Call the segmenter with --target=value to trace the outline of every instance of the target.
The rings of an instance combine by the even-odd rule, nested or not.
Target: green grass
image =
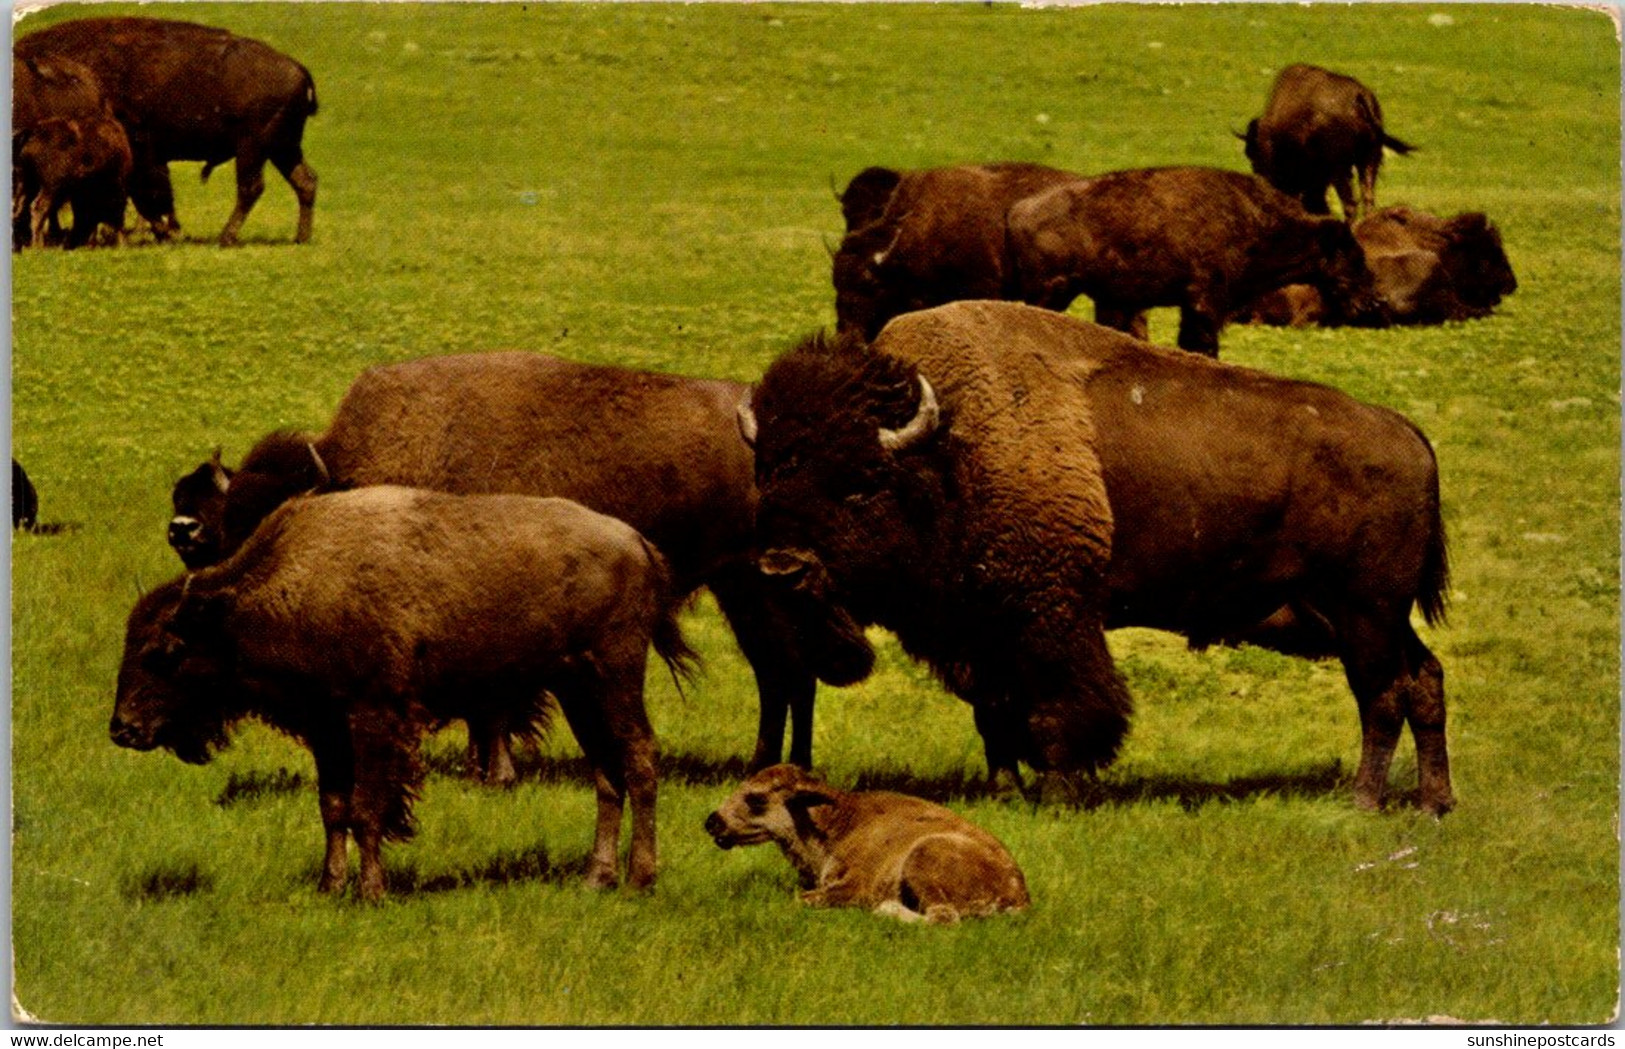
[[[265,39],[311,67],[321,100],[305,144],[321,180],[314,242],[293,247],[294,196],[273,173],[238,251],[211,246],[233,202],[230,168],[200,186],[192,164],[173,169],[186,244],[14,256],[13,443],[41,490],[43,517],[77,529],[13,540],[12,756],[15,995],[32,1017],[64,1023],[967,1024],[1339,1023],[1442,1016],[1520,1024],[1605,1022],[1618,1003],[1620,270],[1618,45],[1603,13],[1538,6],[1113,6],[1031,11],[1008,6],[146,5]],[[748,381],[796,337],[833,320],[824,237],[841,226],[828,186],[867,166],[1029,158],[1084,172],[1179,161],[1242,167],[1237,131],[1259,110],[1275,69],[1297,60],[1356,74],[1380,94],[1391,131],[1423,148],[1385,165],[1379,198],[1445,213],[1483,209],[1502,229],[1521,287],[1491,320],[1431,329],[1311,332],[1231,328],[1225,359],[1327,382],[1410,414],[1438,444],[1456,590],[1449,627],[1425,632],[1446,667],[1459,811],[1436,823],[1402,803],[1415,778],[1408,743],[1395,764],[1396,807],[1375,817],[1351,808],[1357,717],[1339,669],[1250,650],[1190,653],[1168,636],[1124,630],[1111,638],[1140,708],[1128,744],[1089,808],[964,799],[984,766],[969,712],[886,641],[873,679],[822,695],[814,753],[834,782],[893,785],[945,798],[1004,839],[1025,868],[1035,903],[1026,915],[942,930],[903,927],[858,913],[804,911],[774,850],[717,851],[699,828],[754,736],[754,685],[708,603],[687,621],[708,669],[684,699],[653,673],[648,698],[668,763],[660,799],[661,880],[652,895],[589,893],[577,876],[591,837],[592,799],[561,730],[506,794],[458,778],[459,730],[434,739],[417,840],[386,852],[393,895],[378,908],[315,896],[321,842],[308,755],[258,726],[208,767],[115,749],[105,736],[125,615],[137,591],[177,572],[163,538],[169,484],[221,444],[231,462],[269,428],[320,425],[363,366],[429,354],[507,346]],[[24,19],[21,30],[87,10],[67,4]],[[1171,340],[1173,317],[1157,314],[1152,334]]]

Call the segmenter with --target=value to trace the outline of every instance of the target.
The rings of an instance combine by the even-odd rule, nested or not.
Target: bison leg
[[[33,199],[30,209],[30,223],[31,243],[34,248],[44,248],[50,240],[49,232],[56,222],[56,213],[59,206],[52,191],[43,187]]]
[[[312,748],[317,770],[320,811],[325,833],[326,847],[318,891],[322,893],[335,893],[343,889],[348,873],[347,851],[350,825],[350,795],[354,788],[353,756],[349,743],[348,726],[340,722],[325,726],[313,733]]]
[[[1350,171],[1345,171],[1334,178],[1333,185],[1341,205],[1345,221],[1352,225],[1358,218],[1360,213],[1356,203]]]
[[[643,652],[610,679],[593,682],[580,681],[555,689],[561,708],[593,771],[598,804],[594,843],[585,880],[591,888],[607,888],[616,886],[618,842],[626,796],[630,793],[633,825],[628,877],[630,885],[641,889],[654,883],[656,868],[655,818],[656,779],[654,738],[642,703]]]
[[[791,630],[779,610],[771,605],[758,572],[748,565],[709,580],[712,592],[756,678],[759,702],[758,735],[747,770],[751,773],[780,762],[788,713],[791,727],[790,762],[810,769],[816,679],[797,651]]]
[[[473,776],[486,784],[503,787],[510,787],[518,780],[513,762],[508,730],[501,720],[471,717],[467,719],[468,731],[468,765]]]
[[[384,896],[385,880],[380,848],[385,837],[400,840],[412,836],[410,801],[421,785],[422,769],[418,756],[419,728],[400,712],[404,705],[398,697],[382,693],[369,700],[353,703],[348,712],[348,726],[354,760],[354,786],[350,794],[349,819],[359,852],[359,897],[374,902]]]
[[[1362,733],[1362,755],[1355,782],[1355,802],[1358,807],[1374,811],[1381,809],[1391,763],[1410,703],[1408,693],[1413,683],[1405,665],[1404,645],[1393,628],[1386,627],[1378,616],[1359,616],[1347,622],[1339,632],[1342,637],[1344,670],[1359,707]]]
[[[238,243],[238,235],[249,213],[263,192],[265,184],[263,174],[265,159],[251,144],[240,147],[235,160],[237,191],[236,205],[219,237],[219,245],[232,246]]]
[[[272,155],[272,163],[288,182],[295,192],[299,206],[299,215],[295,243],[309,242],[312,231],[317,185],[317,174],[304,160],[300,149],[296,147],[289,151],[279,152]]]
[[[1021,726],[1007,706],[984,702],[973,702],[975,725],[983,740],[989,773],[988,790],[993,797],[1014,798],[1019,797],[1023,786],[1019,768],[1019,761],[1022,747]]]
[[[1181,307],[1177,346],[1182,349],[1217,358],[1219,345],[1218,336],[1222,324],[1223,311],[1216,311],[1203,302]]]
[[[1148,319],[1145,311],[1097,299],[1095,306],[1095,321],[1100,325],[1124,332],[1143,341],[1149,341],[1149,330]]]
[[[1446,714],[1443,683],[1443,669],[1438,660],[1412,632],[1409,639],[1412,666],[1417,668],[1410,689],[1406,715],[1416,746],[1419,771],[1419,805],[1425,811],[1440,817],[1454,808],[1455,801],[1451,784],[1445,733]]]

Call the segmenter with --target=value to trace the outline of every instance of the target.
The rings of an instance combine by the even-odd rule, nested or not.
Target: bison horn
[[[307,446],[319,476],[318,487],[327,487],[331,482],[331,476],[313,442],[307,442]]]
[[[227,492],[230,481],[230,475],[223,466],[221,459],[221,448],[215,447],[210,464],[212,481],[218,493],[223,495]]]
[[[875,267],[884,265],[888,257],[896,247],[903,231],[903,221],[907,218],[907,214],[899,218],[896,231],[887,246],[872,256],[872,262]]]
[[[754,449],[758,433],[758,423],[751,406],[753,391],[748,391],[736,410],[736,419],[741,437],[748,446]]]
[[[919,405],[914,416],[903,428],[896,430],[882,428],[878,431],[880,444],[889,451],[899,452],[914,444],[934,431],[938,423],[939,413],[937,400],[931,385],[924,376],[919,375],[920,393]]]

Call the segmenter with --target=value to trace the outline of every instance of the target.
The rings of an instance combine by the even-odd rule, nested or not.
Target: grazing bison
[[[258,443],[234,475],[215,458],[176,483],[169,540],[189,568],[208,564],[232,552],[278,504],[297,493],[376,484],[403,484],[455,493],[504,492],[564,496],[633,525],[669,558],[681,594],[709,585],[757,678],[762,715],[751,768],[774,764],[781,754],[787,710],[793,717],[791,761],[811,763],[811,712],[816,681],[800,652],[806,646],[827,666],[860,661],[826,678],[856,680],[869,671],[867,646],[835,650],[817,636],[792,637],[782,616],[770,606],[751,553],[756,502],[750,451],[739,438],[733,415],[746,387],[732,382],[693,379],[576,363],[533,353],[505,352],[430,358],[367,370],[351,386],[324,435],[276,433]],[[496,781],[512,780],[512,764],[500,739],[490,741],[495,767],[484,770]]]
[[[1038,769],[1090,769],[1112,761],[1127,727],[1131,700],[1104,641],[1108,627],[1143,626],[1181,633],[1196,647],[1297,624],[1296,648],[1318,635],[1324,653],[1340,656],[1359,708],[1364,741],[1354,798],[1361,807],[1379,808],[1399,731],[1408,722],[1417,744],[1423,809],[1440,814],[1453,806],[1446,752],[1442,669],[1409,624],[1413,606],[1431,623],[1443,617],[1447,570],[1436,463],[1428,440],[1405,418],[1327,388],[1158,348],[1068,317],[1010,303],[966,302],[899,317],[870,348],[815,339],[775,361],[741,412],[741,430],[755,440],[763,572],[819,609],[825,627],[861,639],[860,624],[885,625],[956,694],[972,704],[995,784],[1015,779],[1018,759]]]
[[[1497,228],[1481,213],[1463,213],[1447,220],[1405,207],[1391,207],[1372,213],[1356,223],[1352,231],[1362,247],[1389,322],[1396,325],[1429,325],[1488,316],[1518,286]],[[1304,326],[1319,323],[1325,311],[1321,297],[1313,287],[1295,284],[1270,293],[1251,304],[1238,319],[1278,325]]]
[[[353,835],[360,854],[360,897],[377,900],[385,891],[379,844],[411,835],[411,802],[422,784],[419,738],[446,719],[477,716],[529,727],[555,698],[592,768],[598,797],[597,831],[586,878],[591,886],[614,886],[623,803],[630,796],[633,828],[627,880],[640,888],[655,879],[655,741],[644,709],[642,689],[649,645],[675,668],[689,655],[674,622],[675,607],[664,561],[632,528],[565,500],[506,495],[462,497],[382,486],[294,501],[279,509],[232,559],[148,593],[131,612],[110,732],[114,743],[142,751],[163,745],[188,762],[205,762],[237,721],[252,715],[304,742],[315,756],[326,847],[320,891],[338,891],[347,877],[347,838]]]
[[[1278,75],[1262,116],[1251,121],[1244,136],[1245,154],[1255,172],[1315,214],[1328,214],[1327,188],[1335,186],[1346,220],[1353,223],[1362,209],[1368,212],[1375,206],[1375,185],[1385,146],[1403,155],[1415,148],[1385,132],[1381,108],[1374,94],[1356,79],[1310,65],[1294,63]],[[1350,174],[1359,176],[1360,210],[1356,206]]]
[[[301,64],[262,43],[215,28],[163,18],[115,17],[70,20],[25,36],[14,45],[18,58],[65,57],[89,67],[99,79],[116,116],[126,129],[135,158],[130,190],[135,206],[161,240],[178,231],[167,164],[172,161],[203,161],[205,179],[214,167],[234,159],[237,179],[237,204],[219,238],[223,245],[235,244],[242,225],[264,188],[263,168],[269,160],[291,185],[300,203],[296,240],[303,243],[310,237],[318,178],[303,158],[301,142],[306,119],[318,110],[313,79]]]
[[[1004,263],[1005,214],[1017,200],[1078,176],[1035,164],[999,163],[902,172],[872,166],[853,178],[840,198],[847,232],[832,261],[838,328],[873,338],[892,316],[961,299],[1009,298]]]
[[[1068,182],[1020,201],[1009,209],[1007,233],[1015,299],[1049,309],[1064,310],[1081,293],[1093,298],[1097,322],[1145,338],[1147,308],[1176,305],[1181,310],[1177,346],[1216,357],[1219,331],[1235,309],[1282,285],[1308,282],[1321,290],[1334,319],[1373,324],[1380,312],[1364,257],[1345,223],[1313,216],[1257,177],[1210,168],[1178,167],[1124,171]]]
[[[99,81],[91,70],[78,62],[56,56],[28,56],[14,55],[12,124],[13,140],[13,248],[18,251],[32,242],[31,205],[38,188],[27,181],[19,157],[20,148],[28,135],[43,122],[54,119],[99,120],[111,114]],[[48,233],[53,240],[58,232],[53,224]],[[55,223],[54,213],[48,221]]]
[[[849,792],[837,790],[794,765],[779,765],[757,772],[705,820],[705,829],[721,849],[773,842],[797,870],[803,890],[802,901],[816,907],[859,907],[902,920],[950,924],[964,918],[1023,910],[1030,902],[1023,874],[1007,850],[995,837],[944,807],[911,796],[881,791]]]
[[[63,205],[72,205],[73,225],[65,245],[71,249],[91,242],[101,225],[109,227],[114,243],[122,243],[127,194],[126,186],[132,167],[132,152],[123,127],[109,115],[92,115],[81,117],[48,117],[13,135],[14,180],[23,189],[14,196],[14,209],[27,200],[30,245],[43,248],[58,225],[57,214]]]

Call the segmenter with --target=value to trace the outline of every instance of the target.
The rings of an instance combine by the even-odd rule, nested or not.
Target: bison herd
[[[1482,317],[1516,287],[1496,229],[1481,213],[1443,219],[1407,208],[1376,209],[1374,186],[1384,150],[1412,150],[1386,131],[1375,95],[1355,80],[1301,64],[1284,70],[1244,143],[1255,174],[1175,166],[1083,176],[1024,162],[859,172],[838,196],[847,231],[832,259],[838,329],[784,353],[754,387],[508,352],[441,356],[370,369],[356,379],[323,432],[266,434],[233,469],[217,453],[174,484],[168,539],[187,572],[142,597],[130,614],[110,733],[117,745],[203,762],[249,717],[298,738],[314,755],[326,848],[319,888],[341,890],[355,840],[362,898],[384,894],[381,842],[410,834],[423,736],[452,720],[467,724],[472,770],[495,784],[515,780],[510,740],[540,732],[558,709],[586,755],[599,801],[588,883],[615,885],[623,806],[633,811],[628,883],[655,881],[655,742],[641,694],[650,647],[683,677],[692,656],[675,621],[689,594],[710,588],[757,680],[760,710],[748,781],[705,824],[720,846],[776,841],[800,871],[807,900],[936,919],[1025,907],[1023,875],[1000,843],[941,808],[894,795],[847,794],[809,777],[815,685],[861,681],[875,662],[866,627],[881,625],[972,709],[994,791],[1021,789],[1021,771],[1091,775],[1114,761],[1130,725],[1132,701],[1104,632],[1133,624],[1182,634],[1193,647],[1246,643],[1342,662],[1363,734],[1354,803],[1380,809],[1397,740],[1408,725],[1418,751],[1418,807],[1438,816],[1452,808],[1442,669],[1410,621],[1440,622],[1449,584],[1437,465],[1428,439],[1406,418],[1338,391],[1216,361],[1220,329],[1237,318],[1279,324],[1382,325]],[[121,237],[126,197],[161,239],[176,232],[168,161],[236,162],[238,201],[220,241],[233,242],[273,163],[299,197],[298,241],[309,238],[316,180],[299,147],[316,95],[305,67],[257,42],[203,26],[140,17],[73,20],[24,37],[15,46],[14,244],[91,244],[100,225]],[[1146,310],[1179,308],[1178,351],[1147,343]],[[1093,299],[1097,325],[1062,315],[1079,294]]]

